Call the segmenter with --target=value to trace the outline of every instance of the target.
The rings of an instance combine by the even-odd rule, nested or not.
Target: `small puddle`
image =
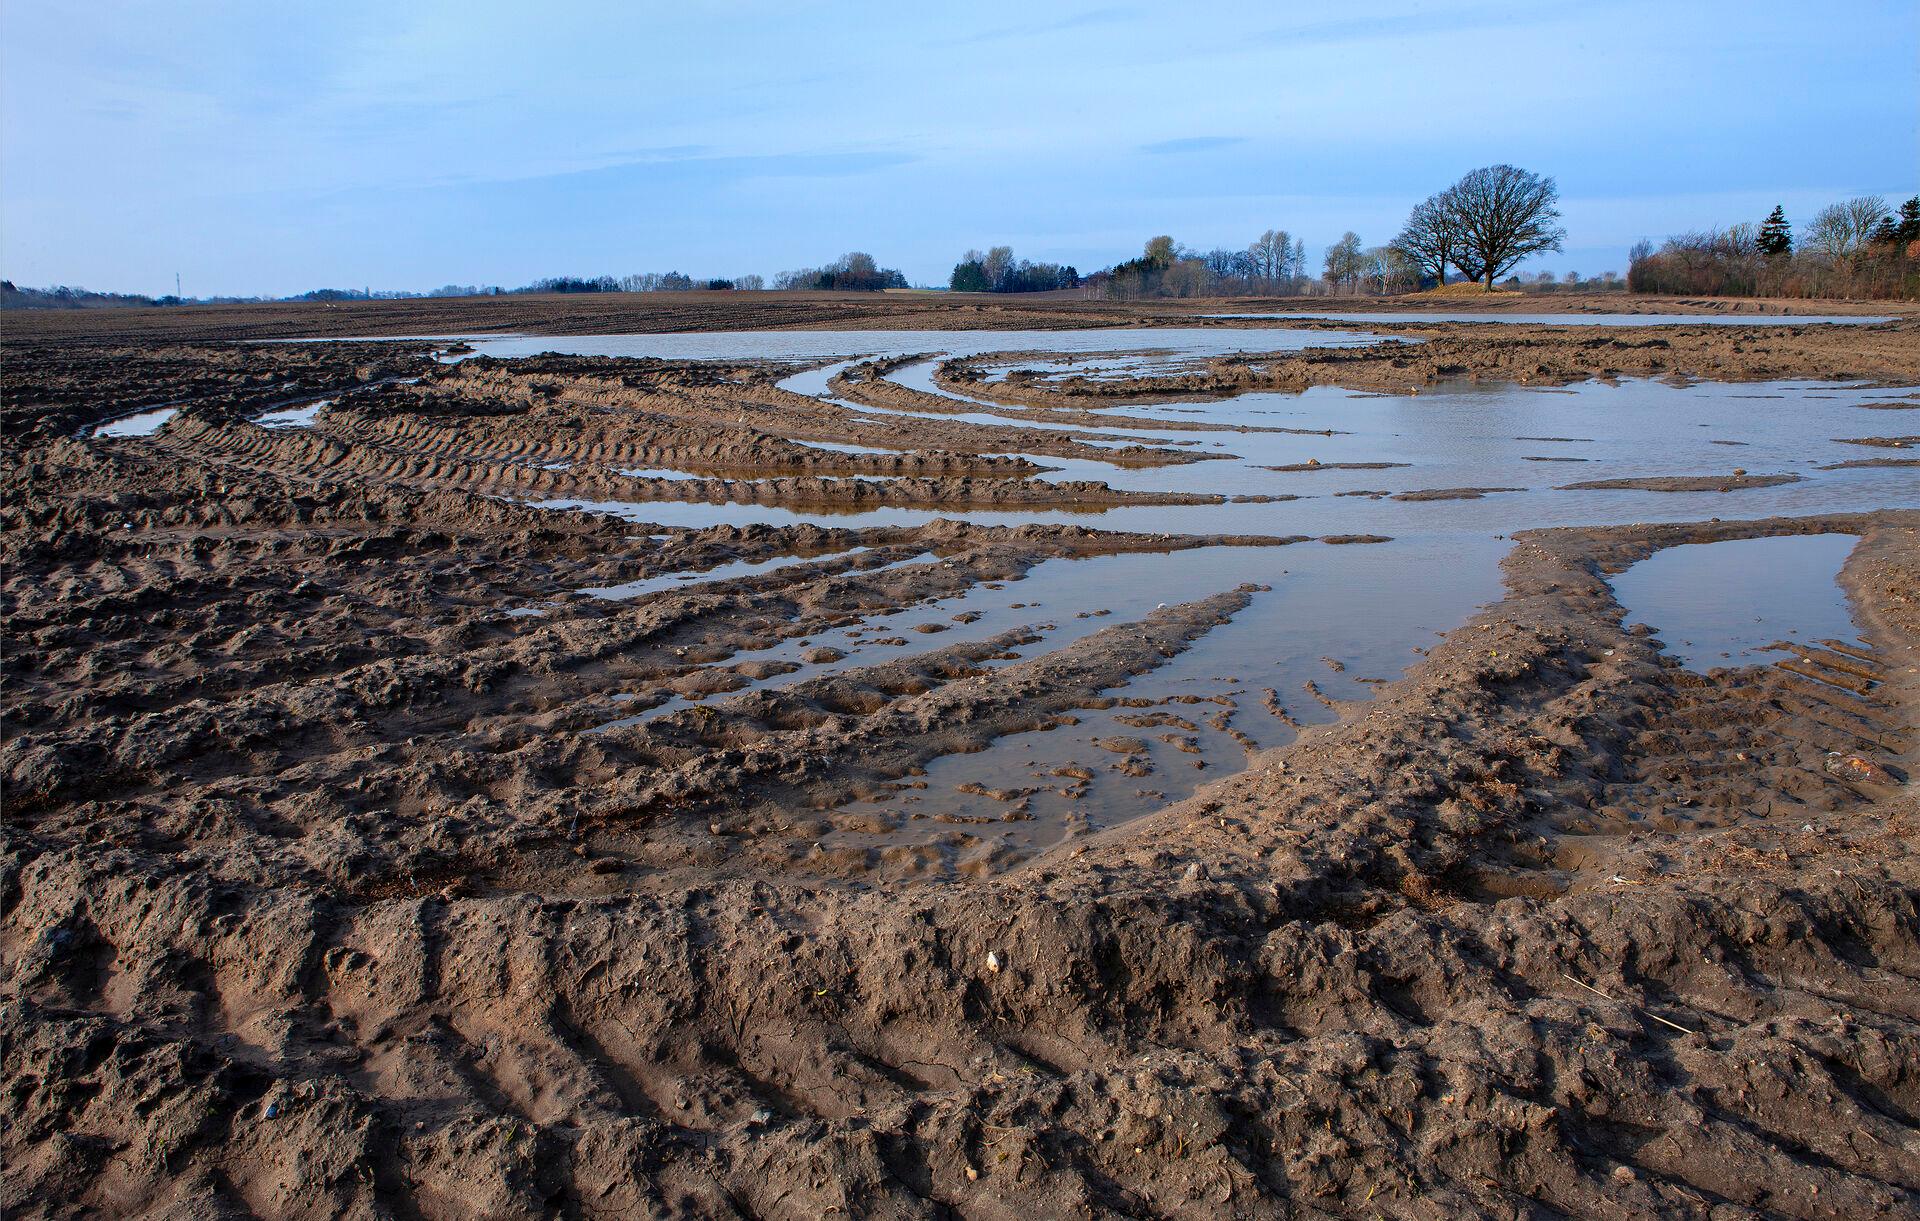
[[[577,593],[604,600],[623,601],[667,590],[680,590],[763,574],[798,565],[812,564],[874,550],[864,547],[809,556],[783,556],[761,561],[736,561],[705,570],[672,572],[605,587],[582,587]]]
[[[832,452],[852,454],[874,454],[895,455],[912,452],[907,450],[869,446],[840,442],[794,440],[793,444],[806,448]]]
[[[177,414],[177,409],[169,407],[130,415],[98,426],[91,431],[94,437],[108,438],[129,437],[144,437],[153,435]]]
[[[304,406],[268,412],[256,417],[253,422],[267,428],[305,428],[313,426],[320,411],[332,403],[332,399],[322,399]]]
[[[1686,544],[1667,548],[1610,579],[1618,600],[1627,610],[1626,623],[1645,623],[1654,629],[1671,655],[1692,671],[1704,673],[1716,667],[1765,664],[1778,658],[1767,646],[1783,641],[1858,640],[1858,629],[1836,578],[1857,540],[1855,535],[1830,533]]]

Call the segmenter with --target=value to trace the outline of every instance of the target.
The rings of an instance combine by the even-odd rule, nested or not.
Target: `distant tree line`
[[[728,278],[698,279],[676,272],[592,277],[560,276],[544,278],[516,288],[493,286],[448,284],[424,293],[406,290],[388,290],[321,288],[281,298],[227,296],[203,298],[96,292],[77,287],[18,288],[10,281],[0,281],[0,309],[145,307],[196,304],[234,304],[282,301],[322,303],[556,293],[560,294],[710,290],[762,291],[766,285],[757,273]],[[896,271],[887,274],[904,284]]]
[[[951,273],[949,287],[951,291],[1013,293],[1049,291],[1076,288],[1080,285],[1080,275],[1073,266],[1015,260],[1010,246],[995,246],[984,253],[969,249]]]
[[[543,279],[510,291],[514,293],[580,293],[645,292],[751,290],[757,291],[764,288],[764,281],[759,275],[747,275],[732,279],[718,278],[697,279],[676,271],[664,273],[642,273],[620,277],[604,276],[591,278],[557,277]]]
[[[1269,230],[1244,250],[1193,251],[1162,235],[1149,240],[1141,256],[1089,276],[1087,281],[1118,299],[1152,296],[1299,295],[1311,292],[1393,294],[1446,283],[1450,268],[1490,286],[1526,258],[1561,249],[1565,231],[1559,227],[1558,192],[1554,180],[1511,165],[1478,168],[1414,208],[1400,234],[1384,245],[1367,246],[1350,230],[1327,249],[1318,282],[1306,278],[1304,245],[1284,230]]]
[[[0,280],[0,309],[61,309],[154,306],[160,299],[143,295],[99,292],[64,285],[45,288],[17,288],[10,280]]]
[[[1759,224],[1746,223],[1670,236],[1657,248],[1644,239],[1632,249],[1628,285],[1635,292],[1699,295],[1920,299],[1920,196],[1909,199],[1895,211],[1879,196],[1864,196],[1829,205],[1814,215],[1797,241],[1783,208],[1778,206]]]
[[[162,307],[196,304],[253,304],[301,298],[246,297],[226,295],[201,298],[189,298],[171,294],[155,295],[100,292],[64,285],[41,288],[19,288],[9,280],[0,280],[0,309],[64,309]],[[365,290],[354,290],[352,296],[365,298]],[[394,293],[389,296],[411,296],[416,294]]]
[[[398,300],[419,298],[422,294],[406,290],[341,289],[323,288],[280,299],[287,301],[316,302],[335,302],[355,300]]]
[[[1217,248],[1201,252],[1177,243],[1169,234],[1149,238],[1140,256],[1086,277],[1086,284],[1116,300],[1157,296],[1184,297],[1232,295],[1295,295],[1305,288],[1305,245],[1283,229],[1269,229],[1244,249]]]
[[[1599,290],[1711,295],[1920,298],[1920,196],[1893,210],[1878,196],[1856,198],[1824,208],[1808,221],[1798,241],[1781,207],[1760,223],[1673,235],[1657,248],[1645,240],[1635,246],[1625,284],[1610,271],[1595,280],[1543,271],[1521,277],[1513,269],[1529,258],[1563,249],[1555,179],[1505,164],[1477,168],[1416,206],[1391,242],[1370,246],[1350,230],[1326,249],[1318,278],[1308,275],[1304,243],[1284,229],[1268,229],[1243,249],[1192,250],[1164,234],[1148,239],[1140,256],[1083,277],[1074,266],[1016,259],[1010,245],[968,251],[952,269],[948,287],[959,292],[1025,293],[1073,289],[1114,298],[1402,293],[1445,284],[1452,271],[1491,287],[1497,282],[1530,291]],[[327,301],[513,294],[764,290],[760,275],[702,279],[671,271],[612,277],[553,276],[513,289],[450,284],[426,293],[323,288],[282,300]],[[855,250],[826,265],[782,272],[773,283],[782,290],[876,291],[909,287],[900,270],[880,267],[872,255]],[[0,306],[7,308],[71,308],[188,304],[182,298],[94,292],[70,286],[25,290],[0,281]],[[268,299],[223,297],[211,303]]]
[[[895,269],[881,268],[872,256],[863,252],[850,252],[824,267],[798,269],[780,273],[775,279],[775,288],[784,290],[880,291],[884,289],[909,287],[903,273]]]
[[[1525,276],[1511,275],[1501,282],[1501,287],[1532,292],[1557,292],[1561,291],[1592,292],[1626,291],[1626,281],[1615,271],[1609,270],[1597,276],[1585,277],[1575,269],[1560,277],[1548,269]]]

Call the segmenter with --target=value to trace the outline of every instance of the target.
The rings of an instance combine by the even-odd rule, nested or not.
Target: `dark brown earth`
[[[348,393],[309,438],[248,423],[271,404],[427,372],[426,344],[246,347],[154,341],[176,319],[139,316],[104,344],[96,317],[7,351],[0,592],[8,619],[1,877],[0,1204],[10,1216],[1847,1217],[1913,1215],[1920,1204],[1920,817],[1911,782],[1920,655],[1920,515],[1911,512],[1524,533],[1506,562],[1506,594],[1368,702],[1158,813],[1029,861],[1002,858],[964,829],[896,851],[824,843],[839,798],[909,784],[928,758],[1064,716],[1184,649],[1248,595],[1193,596],[1059,650],[987,669],[1007,638],[929,650],[599,734],[608,689],[640,693],[631,709],[776,673],[734,655],[1074,555],[1283,540],[1147,537],[1059,527],[658,529],[516,502],[620,486],[592,469],[709,457],[820,484],[872,472],[859,454],[810,459],[723,418],[727,393],[683,367],[635,368],[617,391],[588,368],[544,369],[552,396],[433,379]],[[1605,575],[1674,544],[1836,530],[1862,536],[1843,574],[1866,643],[1799,644],[1777,665],[1692,674],[1623,622]],[[916,487],[1016,482],[945,431],[889,473]],[[615,603],[570,591],[781,556],[795,566]],[[153,439],[82,439],[81,426],[178,399],[182,413]],[[1870,333],[1846,368],[1894,381],[1899,360]],[[1130,733],[1159,734],[1194,713],[1141,708]],[[805,414],[742,374],[748,400]]]

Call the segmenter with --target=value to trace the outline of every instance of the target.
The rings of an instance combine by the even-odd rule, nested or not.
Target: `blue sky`
[[[1197,247],[1241,246],[1270,226],[1302,235],[1313,260],[1348,227],[1371,244],[1389,239],[1411,205],[1474,166],[1504,160],[1556,176],[1563,192],[1568,249],[1535,268],[1620,271],[1635,238],[1759,217],[1777,201],[1797,220],[1837,197],[1920,192],[1920,1],[1353,0],[1349,3],[758,3],[411,2],[6,2],[0,5],[0,274],[19,283],[169,292],[177,270],[190,294],[284,294],[324,285],[427,289],[448,282],[515,285],[546,275],[678,270],[700,275],[771,274],[863,248],[918,282],[941,282],[965,247],[1010,243],[1021,256],[1095,268],[1132,255],[1155,232]]]

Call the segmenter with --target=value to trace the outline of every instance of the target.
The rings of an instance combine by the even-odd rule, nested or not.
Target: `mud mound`
[[[1560,486],[1557,490],[1635,490],[1661,492],[1729,492],[1740,489],[1769,487],[1802,481],[1802,476],[1790,474],[1750,475],[1741,470],[1725,475],[1667,476],[1617,478],[1583,481]]]
[[[1499,296],[1514,296],[1525,295],[1512,290],[1489,286],[1479,282],[1458,281],[1409,295],[1407,299],[1420,301],[1433,300],[1475,299]]]

